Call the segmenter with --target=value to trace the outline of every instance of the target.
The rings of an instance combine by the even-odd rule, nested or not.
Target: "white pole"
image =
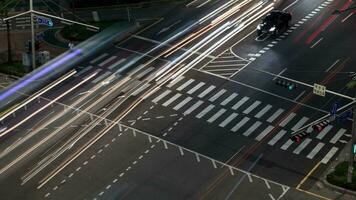
[[[30,6],[30,12],[31,28],[31,44],[32,60],[32,69],[30,70],[34,70],[36,67],[36,62],[35,58],[36,60],[35,53],[35,39],[34,22],[33,5],[33,0],[29,0]]]

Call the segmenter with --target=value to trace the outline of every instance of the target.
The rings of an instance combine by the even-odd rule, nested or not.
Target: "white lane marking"
[[[210,122],[208,123],[212,123],[213,122],[221,116],[222,114],[226,112],[226,109],[221,109],[206,121]]]
[[[135,96],[139,94],[150,86],[152,84],[147,83],[143,85],[132,93],[131,96]]]
[[[204,97],[214,89],[216,88],[216,87],[212,85],[210,86],[200,94],[198,96],[199,98],[203,98]]]
[[[342,22],[344,22],[355,13],[353,12],[352,12],[340,22],[344,23]]]
[[[345,129],[341,128],[334,136],[330,141],[330,143],[335,144],[338,140],[339,142],[339,140],[346,131]]]
[[[284,11],[296,4],[299,0],[297,0],[295,1],[283,9],[283,11]]]
[[[173,87],[173,86],[179,82],[184,79],[184,76],[179,76],[179,77],[171,81],[167,86],[169,88]]]
[[[332,148],[325,156],[321,161],[321,163],[326,164],[329,162],[329,161],[334,155],[338,150],[338,148],[336,147],[332,147]]]
[[[278,76],[276,76],[271,80],[275,80],[287,70],[287,68],[284,68],[281,72],[276,75]]]
[[[328,72],[341,60],[339,59],[335,61],[329,68],[324,71],[327,72]]]
[[[147,74],[151,72],[151,71],[155,69],[154,67],[151,67],[147,68],[142,72],[136,76],[137,79],[141,79],[143,77]]]
[[[223,89],[221,90],[209,99],[210,102],[213,102],[226,92],[226,91],[227,90]]]
[[[192,100],[192,98],[190,97],[186,97],[185,99],[178,104],[172,109],[177,110],[178,110],[188,103],[188,102]]]
[[[310,48],[313,48],[319,43],[323,40],[323,37],[321,38],[313,44]]]
[[[249,100],[249,97],[245,97],[247,96],[244,97],[231,108],[234,110],[236,110],[241,106],[247,101]]]
[[[271,123],[280,115],[284,112],[284,109],[280,109],[282,108],[279,109],[271,116],[267,119],[267,122]]]
[[[206,84],[203,82],[201,82],[195,86],[186,93],[191,94],[192,94],[200,88]]]
[[[296,101],[300,98],[302,97],[302,96],[306,91],[305,90],[303,91],[293,100]]]
[[[183,95],[179,93],[178,93],[176,94],[164,103],[162,104],[165,108],[166,107],[168,106],[181,96]]]
[[[318,134],[316,138],[321,140],[322,139],[324,138],[327,133],[331,130],[333,126],[331,125],[326,126],[319,134]]]
[[[284,130],[280,130],[282,131],[278,132],[278,134],[273,137],[268,143],[268,144],[272,146],[280,140],[278,139],[280,139],[288,132]]]
[[[262,103],[260,101],[256,101],[246,109],[242,112],[245,114],[248,114],[252,111],[260,104]]]
[[[295,154],[300,154],[303,149],[312,141],[310,138],[306,138],[293,152]]]
[[[294,127],[293,126],[291,130],[294,131],[296,131],[306,123],[309,119],[308,117],[304,117],[301,119],[300,120]]]
[[[189,79],[188,81],[183,84],[179,87],[176,89],[179,91],[183,90],[185,88],[193,82],[194,82],[194,79]]]
[[[159,103],[157,102],[166,96],[170,93],[171,93],[171,90],[167,90],[165,91],[158,96],[154,99],[153,98],[152,102],[157,103]]]
[[[242,126],[250,120],[250,118],[246,117],[245,117],[230,130],[234,132],[235,132],[241,128]]]
[[[127,59],[123,58],[119,60],[114,63],[107,68],[111,70],[113,69],[122,63]]]
[[[281,146],[282,151],[283,150],[287,150],[289,147],[293,142],[291,139],[287,139],[289,140],[284,144]]]
[[[267,105],[255,115],[255,118],[261,118],[266,112],[272,108],[272,106],[268,104],[269,105]]]
[[[258,128],[262,123],[263,122],[257,121],[252,125],[251,126],[251,127],[242,134],[247,137],[248,136]]]
[[[228,117],[224,120],[224,121],[219,124],[220,127],[224,127],[228,124],[235,118],[237,118],[235,117],[239,115],[237,113],[233,113]]]
[[[221,101],[220,105],[225,106],[226,105],[231,101],[237,96],[239,95],[235,93],[232,94],[222,102]]]
[[[322,146],[323,148],[325,144],[320,142],[320,143],[317,144],[314,148],[307,156],[307,158],[312,159],[313,159],[318,152],[322,149]]]
[[[92,64],[96,62],[109,55],[108,53],[105,53],[100,56],[91,61],[90,60],[90,64]]]
[[[85,73],[86,72],[93,68],[93,66],[88,66],[86,67],[74,75],[74,77],[78,77]],[[100,71],[102,70],[101,68]]]
[[[274,126],[270,126],[270,125],[256,137],[255,140],[260,141],[269,133],[273,130]]]
[[[199,106],[203,104],[203,101],[200,100],[197,102],[184,112],[184,115],[188,115],[189,114],[199,107]]]
[[[210,105],[208,106],[197,115],[196,114],[196,118],[201,118],[205,115],[216,106],[213,105]]]
[[[110,71],[108,71],[106,72],[98,77],[98,78],[95,79],[91,82],[95,84],[107,77],[111,74],[113,73]]]
[[[105,60],[99,64],[97,65],[101,67],[102,67],[108,63],[114,60],[115,58],[116,60],[116,56],[111,56],[111,57]]]
[[[296,115],[296,113],[293,113],[293,112],[289,114],[279,125],[279,126],[283,127],[287,125]]]

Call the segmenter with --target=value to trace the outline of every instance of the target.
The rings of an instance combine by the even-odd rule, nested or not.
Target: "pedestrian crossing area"
[[[235,55],[228,49],[223,53],[213,60],[206,65],[201,68],[200,69],[200,70],[215,74],[226,78],[229,78],[233,76],[238,72],[241,70],[251,62],[247,60],[242,58]]]
[[[318,134],[304,140],[300,143],[294,143],[290,138],[290,133],[297,130],[313,120],[308,117],[298,113],[290,112],[276,105],[266,104],[261,100],[254,99],[234,91],[234,93],[210,84],[181,76],[171,82],[165,87],[154,93],[151,101],[156,104],[173,109],[185,115],[189,115],[197,119],[203,120],[210,124],[226,129],[233,133],[248,137],[257,141],[261,141],[266,138],[265,142],[270,146],[297,155],[301,155],[309,159],[322,158],[325,165],[338,151],[343,144],[339,140],[349,140],[346,129],[335,127],[331,124]],[[271,133],[271,137],[265,138]]]

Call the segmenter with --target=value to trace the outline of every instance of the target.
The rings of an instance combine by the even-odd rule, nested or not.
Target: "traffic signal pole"
[[[35,69],[36,67],[36,62],[35,58],[36,60],[35,51],[35,38],[34,21],[33,4],[33,0],[31,0],[29,1],[30,7],[30,15],[31,31],[31,56],[32,64],[31,71]]]
[[[351,139],[350,150],[349,161],[347,177],[347,183],[352,183],[353,170],[354,156],[354,151],[353,147],[356,142],[356,101],[354,101],[353,108],[353,115]],[[356,97],[356,91],[355,93],[355,99]]]

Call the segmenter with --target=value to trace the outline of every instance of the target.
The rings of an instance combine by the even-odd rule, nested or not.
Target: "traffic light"
[[[279,79],[277,79],[275,83],[276,83],[276,85],[282,86],[290,90],[296,89],[298,86],[299,85],[293,82],[290,82],[285,80]]]
[[[291,137],[291,140],[297,143],[300,143],[302,140],[310,135],[310,133],[306,131],[302,131],[302,132],[296,134]]]
[[[313,130],[319,132],[320,132],[328,125],[329,125],[331,121],[327,119],[328,120],[324,120],[312,126]]]

